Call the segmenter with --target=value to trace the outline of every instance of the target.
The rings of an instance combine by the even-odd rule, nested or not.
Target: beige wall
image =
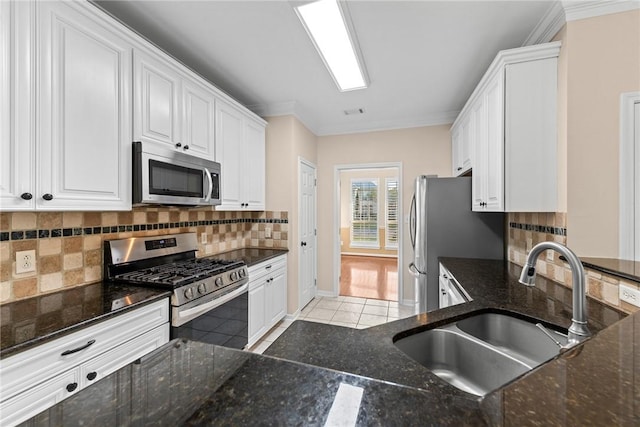
[[[313,134],[296,118],[292,116],[267,117],[268,124],[266,134],[266,209],[270,210],[278,205],[278,210],[287,211],[289,215],[288,233],[290,251],[288,255],[288,284],[287,313],[292,314],[298,310],[298,243],[299,239],[298,204],[298,162],[300,157],[307,161],[317,165],[317,151],[316,147],[317,137]]]
[[[620,94],[640,90],[640,10],[569,22],[562,35],[564,44],[562,53],[567,61],[567,118],[566,122],[567,142],[567,244],[580,256],[617,257],[619,252],[619,184]]]
[[[344,135],[318,137],[318,291],[332,292],[335,274],[333,263],[334,236],[337,236],[339,224],[334,224],[333,213],[335,209],[334,170],[337,165],[398,162],[402,163],[402,204],[405,217],[408,213],[412,194],[412,187],[415,177],[421,174],[436,174],[440,176],[451,176],[451,158],[450,125],[435,126]],[[404,219],[401,227],[403,239],[402,255],[406,265],[412,254],[406,223]],[[404,285],[404,300],[413,300],[414,292],[411,277],[406,270],[406,266],[402,266]],[[291,224],[290,229],[296,230]]]

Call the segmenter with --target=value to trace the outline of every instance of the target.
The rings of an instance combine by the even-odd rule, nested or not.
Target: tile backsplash
[[[156,207],[141,207],[125,212],[24,212],[0,213],[0,304],[102,280],[103,257],[102,250],[104,240],[189,232],[197,232],[199,245],[198,256],[208,256],[234,249],[245,247],[288,248],[288,212],[217,212],[207,208],[191,209]],[[17,275],[15,267],[16,251],[36,250],[36,271]],[[206,243],[201,243],[202,233],[206,234]],[[267,239],[267,227],[271,233]]]
[[[553,241],[566,245],[567,239],[567,234],[571,229],[567,227],[566,213],[508,213],[508,260],[519,265],[524,265],[528,253],[534,245],[543,241]],[[634,288],[638,289],[640,284],[626,280],[591,269],[585,267],[587,284],[587,295],[608,305],[629,313],[640,310],[639,308],[621,301],[618,296],[618,288],[621,283]],[[560,259],[560,254],[554,251],[546,251],[546,256],[542,256],[537,260],[536,271],[541,275],[570,288],[572,287],[572,277],[568,264]]]

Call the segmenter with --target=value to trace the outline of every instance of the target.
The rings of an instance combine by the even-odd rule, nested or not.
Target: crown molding
[[[318,136],[318,126],[316,122],[310,118],[310,115],[295,101],[288,101],[284,102],[267,104],[257,104],[246,106],[251,110],[258,115],[262,117],[273,117],[290,115],[295,117],[311,131],[314,135]]]
[[[430,126],[443,125],[450,125],[455,120],[460,111],[450,111],[448,112],[436,113],[430,115],[404,119],[383,120],[325,126],[318,129],[317,136],[324,136],[360,133],[401,129]]]
[[[636,0],[599,0],[595,1],[563,1],[562,4],[564,9],[567,22],[605,15],[633,10],[640,9],[640,1]]]
[[[527,46],[549,42],[562,28],[567,22],[637,9],[640,9],[640,0],[604,0],[582,1],[567,1],[553,0],[545,14],[538,23],[524,42],[522,46]]]
[[[565,15],[565,11],[561,2],[559,1],[553,1],[548,8],[547,11],[529,35],[523,44],[523,46],[527,46],[550,42],[566,23]]]

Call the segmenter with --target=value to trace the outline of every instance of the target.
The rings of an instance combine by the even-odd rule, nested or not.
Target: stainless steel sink
[[[458,388],[472,394],[483,396],[556,356],[561,351],[559,347],[532,323],[508,315],[492,313],[482,313],[438,328],[417,333],[397,340],[395,345],[413,359],[430,370],[436,375]],[[552,330],[554,338],[562,344],[566,343],[568,338]]]
[[[484,313],[467,318],[457,322],[456,325],[460,330],[489,344],[503,352],[524,361],[529,365],[536,366],[545,362],[556,356],[559,352],[559,347],[533,323],[518,318],[496,313]],[[567,345],[567,337],[555,331],[547,329],[554,339],[564,345]]]

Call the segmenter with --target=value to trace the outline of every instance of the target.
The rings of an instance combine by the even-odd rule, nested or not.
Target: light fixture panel
[[[337,0],[320,0],[295,7],[296,12],[327,68],[341,91],[346,91],[366,88],[368,84],[362,63],[358,58],[355,38],[349,31],[349,25],[347,25],[348,16]]]

